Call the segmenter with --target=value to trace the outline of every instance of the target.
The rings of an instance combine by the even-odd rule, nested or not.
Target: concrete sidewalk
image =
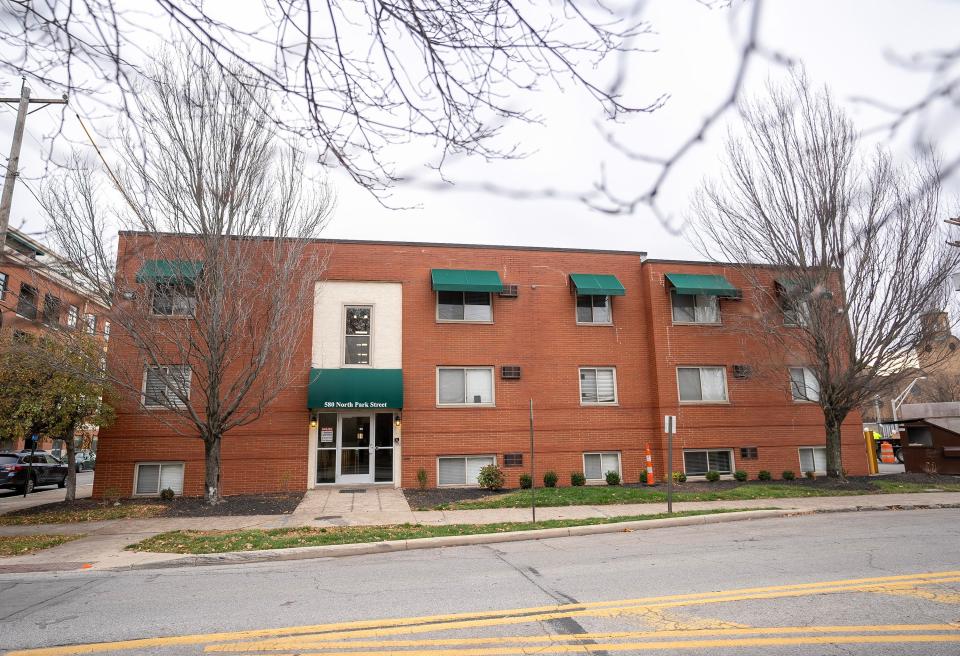
[[[123,547],[159,533],[175,530],[219,530],[262,529],[305,526],[325,527],[415,523],[439,525],[530,521],[530,509],[501,509],[434,511],[389,510],[381,507],[346,512],[340,516],[314,514],[318,506],[312,504],[289,515],[273,515],[138,519],[23,526],[0,526],[0,535],[55,534],[84,534],[84,538],[32,555],[0,558],[0,572],[58,570],[83,568],[106,569],[138,566],[161,562],[187,561],[189,556],[128,552]],[[960,506],[960,492],[932,492],[928,493],[876,495],[674,503],[674,511],[724,509],[775,508],[800,512],[821,512],[920,507]],[[554,507],[537,508],[537,520],[652,515],[666,512],[666,503]],[[321,510],[329,507],[318,502]]]
[[[65,490],[53,485],[37,489],[25,497],[21,493],[14,490],[6,489],[0,490],[0,515],[15,511],[65,500]],[[91,497],[95,471],[85,471],[76,474],[77,483],[76,490],[76,499]]]

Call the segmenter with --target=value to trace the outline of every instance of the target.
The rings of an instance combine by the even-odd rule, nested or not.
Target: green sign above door
[[[403,392],[402,369],[343,368],[341,369],[312,369],[308,386],[308,408],[313,409],[339,410],[344,409],[375,409],[382,408],[399,409],[403,407]]]

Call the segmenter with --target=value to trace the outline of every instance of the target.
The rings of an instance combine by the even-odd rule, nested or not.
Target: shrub
[[[427,486],[428,479],[426,470],[423,468],[418,469],[416,476],[419,489],[425,489]]]
[[[532,486],[532,479],[531,475],[527,473],[524,473],[519,476],[519,484],[521,489],[530,489]]]
[[[748,478],[748,473],[743,470],[737,470],[734,474],[734,479],[740,482],[745,482]]]
[[[687,478],[686,473],[678,471],[672,473],[673,483],[682,483],[686,482]]]
[[[584,486],[586,483],[585,475],[581,472],[573,472],[570,476],[572,486]]]
[[[550,488],[555,487],[558,481],[558,477],[555,471],[550,470],[545,473],[543,477],[543,481],[545,486]]]
[[[719,481],[720,477],[720,473],[714,470],[706,471],[705,477],[707,481],[711,482],[715,482]]]
[[[791,470],[785,470],[782,474],[782,476],[783,480],[790,481],[795,480],[796,477],[794,472]]]
[[[497,490],[503,488],[505,477],[503,472],[498,465],[494,464],[483,466],[478,475],[478,483],[481,487],[492,490]]]
[[[771,473],[767,470],[760,470],[758,473],[758,480],[763,481],[771,481],[772,477]]]
[[[173,500],[175,496],[175,492],[170,488],[166,488],[160,491],[160,498],[165,501]]]
[[[620,485],[621,481],[620,473],[612,470],[606,473],[605,478],[608,485],[613,486]]]
[[[815,471],[809,470],[811,471],[806,471],[804,474],[807,479],[814,480],[816,479],[816,475]]]

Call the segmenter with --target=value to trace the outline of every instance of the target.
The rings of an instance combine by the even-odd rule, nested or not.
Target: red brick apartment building
[[[69,263],[44,245],[18,230],[10,229],[6,236],[4,257],[0,261],[0,328],[10,331],[34,334],[49,330],[81,330],[107,341],[110,333],[110,322],[106,320],[107,308],[75,282]],[[49,449],[55,447],[54,440],[43,438],[38,448]],[[22,437],[14,444],[2,445],[6,448],[23,448]]]
[[[745,287],[734,269],[718,264],[652,260],[638,252],[411,243],[323,241],[314,245],[329,251],[327,268],[317,288],[309,331],[299,343],[302,371],[257,422],[227,434],[222,449],[222,493],[256,493],[333,484],[381,484],[413,488],[425,474],[427,487],[473,485],[482,465],[497,462],[512,487],[529,468],[529,402],[534,400],[537,481],[550,469],[567,485],[571,472],[584,472],[589,482],[602,482],[606,471],[619,470],[625,483],[641,480],[645,445],[652,449],[657,480],[667,475],[663,415],[677,415],[674,468],[696,478],[711,468],[729,476],[736,470],[782,472],[824,469],[822,414],[814,403],[794,401],[790,377],[803,379],[802,364],[785,356],[775,376],[751,374],[756,351],[731,325],[750,312]],[[128,399],[100,439],[94,495],[156,494],[167,486],[184,495],[202,495],[204,454],[201,440],[174,435],[140,399]],[[843,430],[843,460],[850,475],[868,471],[858,415],[850,417]],[[132,281],[136,273],[148,293],[150,270],[171,269],[149,260],[122,274]],[[110,360],[137,358],[136,352],[117,352],[117,340],[111,346]],[[121,257],[131,236],[120,234]]]

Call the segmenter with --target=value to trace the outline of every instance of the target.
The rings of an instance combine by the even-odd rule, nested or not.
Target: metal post
[[[531,397],[529,407],[530,444],[530,457],[531,497],[532,523],[536,523],[535,487],[535,481],[534,474],[535,472],[534,427],[533,401]]]
[[[672,514],[673,475],[673,429],[668,434],[668,441],[667,446],[668,450],[667,459],[668,476],[667,485],[667,508],[668,514]]]
[[[36,435],[31,435],[31,452],[28,464],[28,474],[26,482],[24,484],[24,498],[27,498],[29,482],[32,481],[32,467],[38,439]]]

